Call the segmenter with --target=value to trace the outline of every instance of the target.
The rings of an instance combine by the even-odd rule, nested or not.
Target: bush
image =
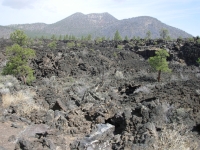
[[[53,41],[47,45],[51,50],[55,50],[57,45],[56,41]]]
[[[115,58],[118,58],[118,56],[116,52],[114,52],[113,55]]]
[[[34,71],[30,68],[28,64],[30,59],[34,57],[35,57],[35,51],[31,49],[27,48],[24,48],[17,44],[15,44],[12,46],[7,48],[6,53],[8,57],[8,61],[6,65],[3,69],[3,75],[13,75],[18,78],[22,78],[21,79],[25,84],[28,83],[29,83],[35,79],[33,75],[33,73]]]
[[[67,48],[68,47],[70,48],[75,47],[75,43],[73,42],[68,42],[67,44]]]
[[[123,45],[117,45],[117,48],[121,50],[123,49]]]
[[[154,147],[157,150],[197,150],[197,144],[196,142],[192,142],[192,135],[188,133],[185,126],[181,125],[180,125],[172,124],[174,125],[169,125],[165,127],[164,128],[161,132],[160,135],[157,136],[157,139],[155,144]]]
[[[198,39],[197,42],[197,44],[200,44],[200,39]]]
[[[10,39],[15,43],[21,46],[23,46],[27,44],[28,38],[24,33],[24,32],[20,30],[16,30],[16,31],[10,34]]]

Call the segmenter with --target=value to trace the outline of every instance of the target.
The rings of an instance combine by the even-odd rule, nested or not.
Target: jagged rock
[[[0,150],[6,150],[4,147],[0,146]]]
[[[15,146],[15,150],[33,150],[31,143],[31,142],[22,138],[18,139],[18,140]]]
[[[51,50],[46,46],[51,40],[42,40],[42,44],[32,44],[37,56],[31,64],[34,69],[36,77],[36,81],[32,84],[36,90],[35,102],[45,110],[37,110],[28,115],[20,116],[16,113],[22,107],[11,107],[3,114],[3,107],[0,115],[3,121],[20,121],[25,122],[30,125],[33,123],[40,124],[45,124],[51,127],[38,132],[31,128],[32,131],[27,133],[28,127],[25,133],[30,134],[33,141],[28,141],[21,139],[21,144],[30,148],[45,149],[55,149],[59,147],[65,149],[65,143],[61,136],[67,137],[68,144],[73,143],[73,140],[78,141],[71,145],[72,149],[80,148],[81,149],[88,144],[88,148],[94,146],[102,147],[103,142],[106,145],[106,139],[91,135],[99,130],[98,129],[91,133],[92,128],[97,124],[102,124],[109,123],[116,127],[112,132],[116,135],[112,138],[108,135],[109,143],[107,149],[145,149],[154,142],[154,138],[160,131],[165,124],[178,123],[187,124],[189,130],[193,130],[194,138],[199,138],[199,130],[200,118],[199,112],[200,108],[199,101],[199,85],[200,69],[196,66],[196,59],[200,57],[199,51],[200,46],[195,38],[193,42],[187,42],[184,40],[170,41],[170,42],[159,39],[120,41],[119,42],[113,41],[94,42],[76,41],[84,47],[66,48],[67,41],[57,41],[57,46],[56,50]],[[155,51],[163,47],[171,54],[169,59],[169,66],[172,70],[172,74],[162,74],[162,83],[156,83],[157,72],[152,71],[147,61],[149,57],[154,55]],[[0,44],[0,51],[4,51],[6,46],[6,41]],[[123,50],[116,49],[117,45],[123,45]],[[10,92],[17,90],[10,88]],[[77,136],[82,139],[76,140]],[[26,86],[22,89],[25,90]],[[89,134],[90,136],[84,137]],[[102,140],[102,143],[98,142]]]
[[[19,136],[22,138],[34,137],[36,134],[45,134],[49,128],[50,127],[44,124],[34,124],[36,125],[31,125],[27,127],[26,128]]]
[[[111,150],[111,146],[112,147],[110,142],[113,137],[113,133],[115,129],[116,128],[112,125],[108,124],[97,124],[96,127],[96,129],[89,135],[83,139],[79,141],[74,141],[76,142],[71,145],[71,149],[89,150],[95,150],[104,149]],[[76,144],[79,143],[78,145]]]

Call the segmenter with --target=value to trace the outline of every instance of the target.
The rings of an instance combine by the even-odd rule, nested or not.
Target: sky
[[[124,19],[141,16],[150,16],[156,18],[166,24],[180,29],[185,31],[195,36],[200,36],[200,0],[136,0],[75,0],[0,0],[0,25],[20,24],[29,23],[36,23],[40,22],[49,24],[54,23],[63,19],[77,12],[80,12],[84,14],[109,12],[109,13],[119,20]]]

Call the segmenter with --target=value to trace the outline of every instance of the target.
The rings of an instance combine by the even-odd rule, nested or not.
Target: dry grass
[[[45,109],[38,105],[34,102],[33,97],[35,94],[35,92],[31,91],[20,91],[15,94],[7,93],[8,94],[3,94],[2,97],[2,106],[5,108],[7,108],[12,105],[20,107],[22,109],[19,109],[17,113],[20,114],[27,114],[27,115],[34,111],[45,110]]]
[[[155,150],[197,150],[197,148],[198,144],[192,140],[192,135],[187,131],[185,126],[181,125],[178,126],[174,124],[173,125],[167,126],[163,129],[156,139],[156,142],[153,147],[154,147]]]

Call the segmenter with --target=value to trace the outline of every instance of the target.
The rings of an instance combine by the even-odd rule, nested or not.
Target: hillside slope
[[[169,31],[169,36],[172,38],[184,37],[182,38],[192,37],[192,35],[187,33],[184,31],[174,27],[168,25],[163,23],[157,19],[152,17],[146,16],[136,17],[127,19],[119,20],[114,17],[108,13],[94,13],[86,15],[82,13],[76,13],[64,19],[52,24],[39,23],[29,24],[10,25],[5,27],[1,26],[0,31],[0,37],[7,37],[13,29],[20,29],[25,31],[28,35],[33,37],[38,35],[39,36],[43,35],[46,36],[55,34],[56,36],[63,35],[73,35],[77,37],[85,36],[91,34],[93,38],[97,37],[101,37],[103,36],[112,38],[117,29],[119,31],[122,37],[128,36],[130,38],[134,37],[139,37],[144,38],[149,30],[152,38],[160,38],[159,32],[163,27]]]

